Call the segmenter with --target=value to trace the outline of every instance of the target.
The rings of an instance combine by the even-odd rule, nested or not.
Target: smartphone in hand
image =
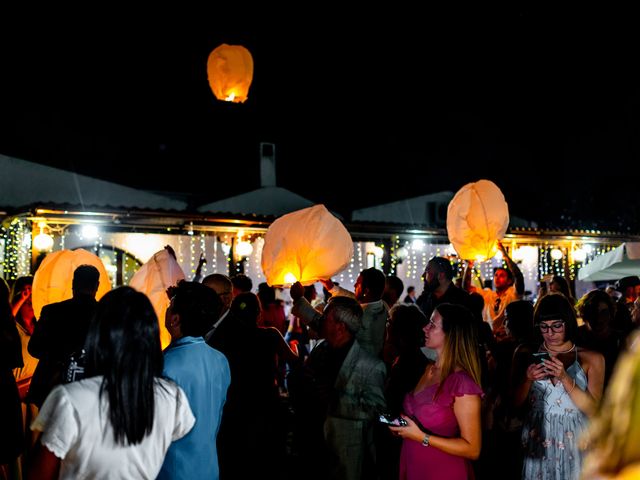
[[[380,414],[379,417],[379,422],[388,425],[400,427],[406,426],[409,424],[408,423],[404,418],[400,417],[394,418],[389,414]]]
[[[545,362],[543,361],[547,361],[551,360],[551,356],[550,356],[549,352],[534,352],[532,354],[534,361],[535,364],[539,364]]]

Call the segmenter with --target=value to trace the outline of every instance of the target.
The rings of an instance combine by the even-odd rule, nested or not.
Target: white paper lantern
[[[509,223],[509,217],[508,206],[500,189],[492,182],[487,179],[465,185],[459,190],[449,204],[447,214],[447,230],[449,238],[459,256],[463,259],[483,261],[494,256],[497,250],[496,241],[503,238]]]
[[[165,326],[165,314],[170,302],[166,292],[168,287],[175,286],[181,280],[185,279],[185,275],[173,255],[169,253],[165,248],[156,253],[135,273],[130,282],[131,287],[147,295],[153,306],[159,321],[161,345],[163,349],[170,343],[171,339],[170,335]]]
[[[353,255],[353,243],[349,233],[340,221],[335,217],[322,205],[317,205],[282,216],[271,224],[265,236],[261,262],[268,285],[283,285],[299,281],[305,286],[323,279],[327,279],[345,269]]]
[[[45,257],[34,276],[32,290],[32,301],[35,317],[39,319],[42,308],[49,304],[63,301],[72,298],[72,282],[75,269],[81,265],[91,265],[97,268],[100,274],[98,290],[96,296],[98,300],[111,289],[111,283],[103,262],[95,255],[83,249],[62,250],[50,253]]]

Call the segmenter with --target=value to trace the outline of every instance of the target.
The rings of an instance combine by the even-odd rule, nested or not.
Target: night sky
[[[550,226],[598,227],[638,231],[640,217],[637,167],[640,150],[640,30],[634,26],[638,19],[623,11],[559,9],[526,4],[470,10],[457,4],[448,10],[400,3],[373,11],[370,6],[351,12],[322,3],[290,11],[236,12],[156,8],[144,14],[118,11],[47,11],[2,15],[0,102],[0,153],[146,189],[190,193],[197,204],[248,191],[259,186],[259,141],[276,143],[278,184],[346,215],[352,209],[443,190],[455,191],[468,182],[487,177],[502,189],[513,214]],[[247,103],[239,105],[216,101],[207,84],[206,63],[209,52],[222,43],[245,45],[254,57],[255,74]]]

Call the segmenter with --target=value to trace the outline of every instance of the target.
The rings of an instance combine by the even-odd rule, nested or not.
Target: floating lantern
[[[156,253],[135,273],[130,282],[131,287],[147,295],[151,302],[157,315],[160,329],[160,337],[163,350],[171,341],[171,337],[165,326],[165,315],[167,307],[169,306],[170,300],[167,294],[167,289],[172,286],[176,286],[179,281],[186,278],[174,255],[165,248]]]
[[[248,97],[248,93],[253,77],[253,60],[249,51],[244,46],[222,44],[212,51],[208,59],[207,66],[208,80],[212,91],[217,99],[237,103],[242,103],[246,101]]]
[[[66,300],[72,298],[72,282],[75,269],[81,265],[91,265],[97,268],[100,274],[99,283],[96,299],[100,299],[105,293],[111,290],[111,283],[103,262],[95,255],[83,249],[75,250],[62,250],[50,253],[45,257],[34,276],[32,290],[32,301],[35,317],[39,319],[42,308],[46,305]]]
[[[463,259],[471,260],[484,261],[494,256],[497,251],[496,241],[503,238],[509,223],[508,206],[501,191],[493,182],[486,180],[481,180],[466,185],[459,190],[449,204],[447,214],[447,230],[449,238],[459,256]]]
[[[304,285],[309,285],[317,281],[327,279],[346,268],[353,255],[353,243],[350,235],[341,222],[322,205],[317,205],[282,216],[272,223],[265,235],[261,261],[264,274],[269,285],[284,285],[299,281]]]

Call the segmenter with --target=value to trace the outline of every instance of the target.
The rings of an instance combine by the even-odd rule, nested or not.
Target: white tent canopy
[[[627,242],[604,254],[600,255],[579,270],[578,275],[578,279],[582,281],[599,281],[616,280],[627,276],[636,275],[640,275],[640,242]]]

